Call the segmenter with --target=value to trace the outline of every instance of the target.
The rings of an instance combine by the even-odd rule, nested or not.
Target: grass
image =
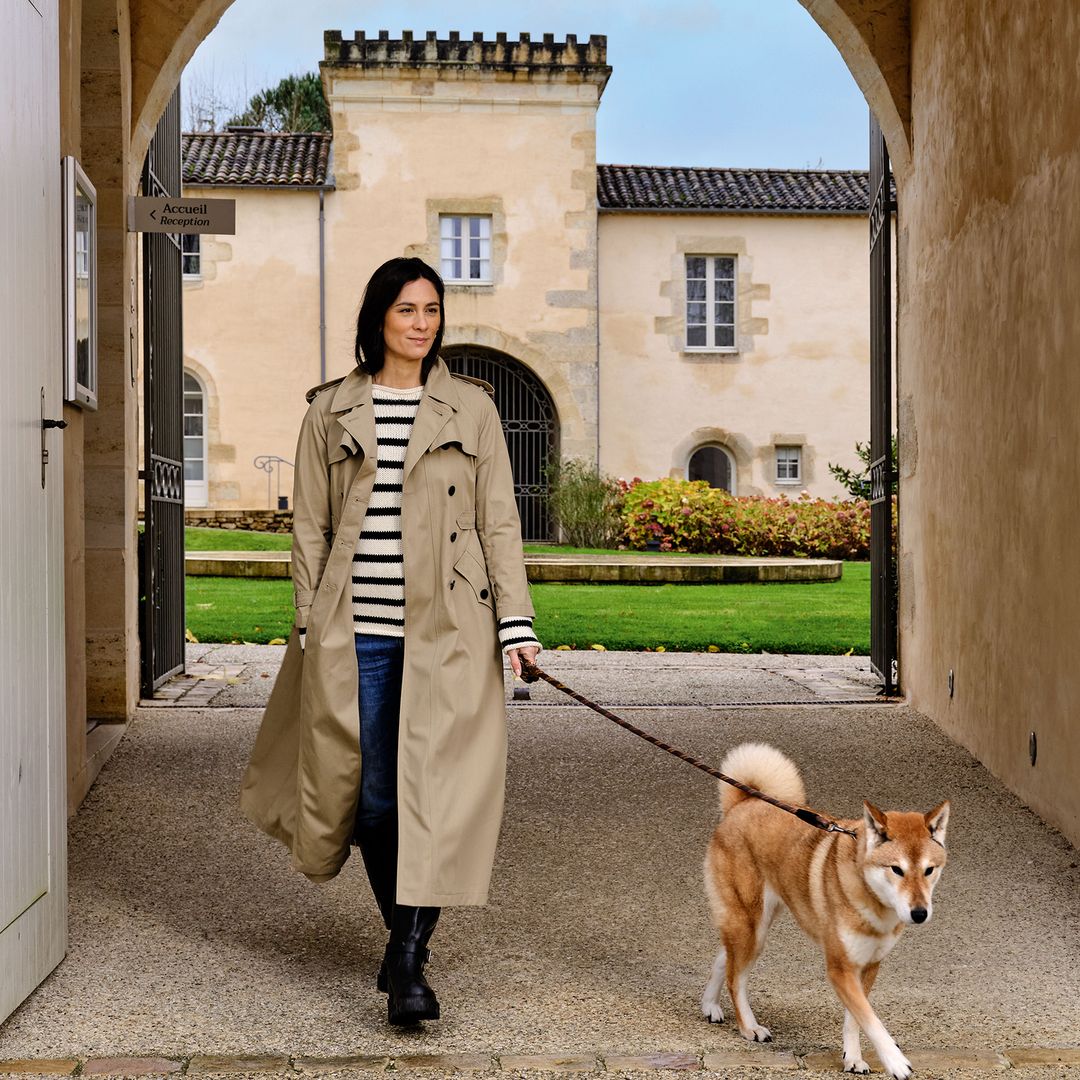
[[[542,584],[530,588],[537,613],[536,630],[546,649],[565,644],[575,648],[638,649],[649,648],[682,651],[775,652],[865,655],[869,650],[869,563],[845,563],[841,582],[808,584],[676,585],[647,586]],[[290,580],[188,577],[187,582],[187,626],[199,641],[263,643],[288,636],[292,621],[292,585]]]
[[[276,534],[264,532],[188,527],[185,531],[185,546],[188,551],[221,551],[226,550],[255,551],[276,550],[290,551],[292,539],[290,534]]]

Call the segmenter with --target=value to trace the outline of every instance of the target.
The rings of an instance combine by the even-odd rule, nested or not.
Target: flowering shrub
[[[650,540],[657,540],[661,551],[769,556],[811,556],[853,560],[869,558],[870,508],[866,501],[835,502],[812,498],[805,491],[794,501],[782,495],[773,499],[760,496],[735,497],[720,489],[711,488],[706,481],[662,480],[636,483],[625,492],[623,506],[626,546],[641,551]]]

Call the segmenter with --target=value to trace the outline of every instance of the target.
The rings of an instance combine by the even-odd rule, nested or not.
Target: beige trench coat
[[[532,614],[508,453],[495,405],[480,386],[452,375],[440,358],[429,373],[405,456],[402,519],[405,578],[405,646],[398,754],[399,845],[397,902],[421,906],[485,904],[503,808],[506,752],[506,713],[497,617]],[[349,856],[360,778],[358,687],[351,596],[352,558],[374,483],[377,447],[369,377],[356,369],[342,380],[311,392],[295,458],[293,570],[296,622],[244,776],[240,805],[247,818],[290,848],[292,866],[317,882],[335,877]],[[307,627],[302,651],[296,628]]]

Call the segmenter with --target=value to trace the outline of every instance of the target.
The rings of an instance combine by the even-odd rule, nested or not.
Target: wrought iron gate
[[[142,692],[147,697],[166,679],[184,668],[185,618],[184,585],[184,475],[182,309],[182,254],[178,235],[144,233],[142,240],[142,304],[144,391],[144,444],[143,495],[145,523],[141,548],[141,622]],[[180,90],[178,86],[157,126],[144,163],[142,194],[154,197],[181,196]]]
[[[897,658],[897,575],[894,496],[896,473],[893,457],[891,312],[892,308],[891,224],[896,204],[893,194],[887,147],[878,122],[871,111],[869,190],[871,335],[871,420],[870,443],[871,519],[871,665],[884,682],[883,693],[892,694],[898,690],[899,678]]]
[[[553,539],[547,502],[546,467],[557,457],[558,423],[553,400],[541,381],[522,364],[507,354],[477,346],[453,346],[443,349],[442,354],[452,371],[489,382],[495,387],[495,399],[509,451],[515,484],[515,494],[521,522],[523,541],[543,541]]]

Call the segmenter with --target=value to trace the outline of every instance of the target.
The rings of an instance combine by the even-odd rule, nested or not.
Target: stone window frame
[[[771,458],[770,480],[774,485],[784,488],[798,487],[803,488],[807,485],[810,461],[807,451],[807,437],[803,434],[774,433],[771,440]],[[786,449],[798,451],[799,476],[793,478],[781,478],[779,474],[779,452]]]
[[[471,295],[491,295],[504,280],[508,243],[505,212],[502,198],[497,196],[468,198],[434,198],[426,200],[427,242],[406,247],[405,255],[419,257],[434,267],[441,267],[441,220],[443,216],[487,216],[491,218],[491,278],[489,282],[472,284],[464,281],[444,281],[447,293],[467,293]]]
[[[754,280],[754,258],[748,251],[746,237],[742,235],[714,233],[677,234],[672,243],[668,277],[659,283],[659,294],[669,302],[669,314],[657,316],[654,321],[654,332],[667,336],[670,351],[685,362],[710,364],[740,362],[744,355],[755,352],[757,336],[768,334],[768,319],[754,313],[754,304],[770,298],[771,289],[768,284]],[[686,346],[686,255],[712,256],[717,254],[734,256],[736,260],[736,332],[734,348],[715,349]]]

